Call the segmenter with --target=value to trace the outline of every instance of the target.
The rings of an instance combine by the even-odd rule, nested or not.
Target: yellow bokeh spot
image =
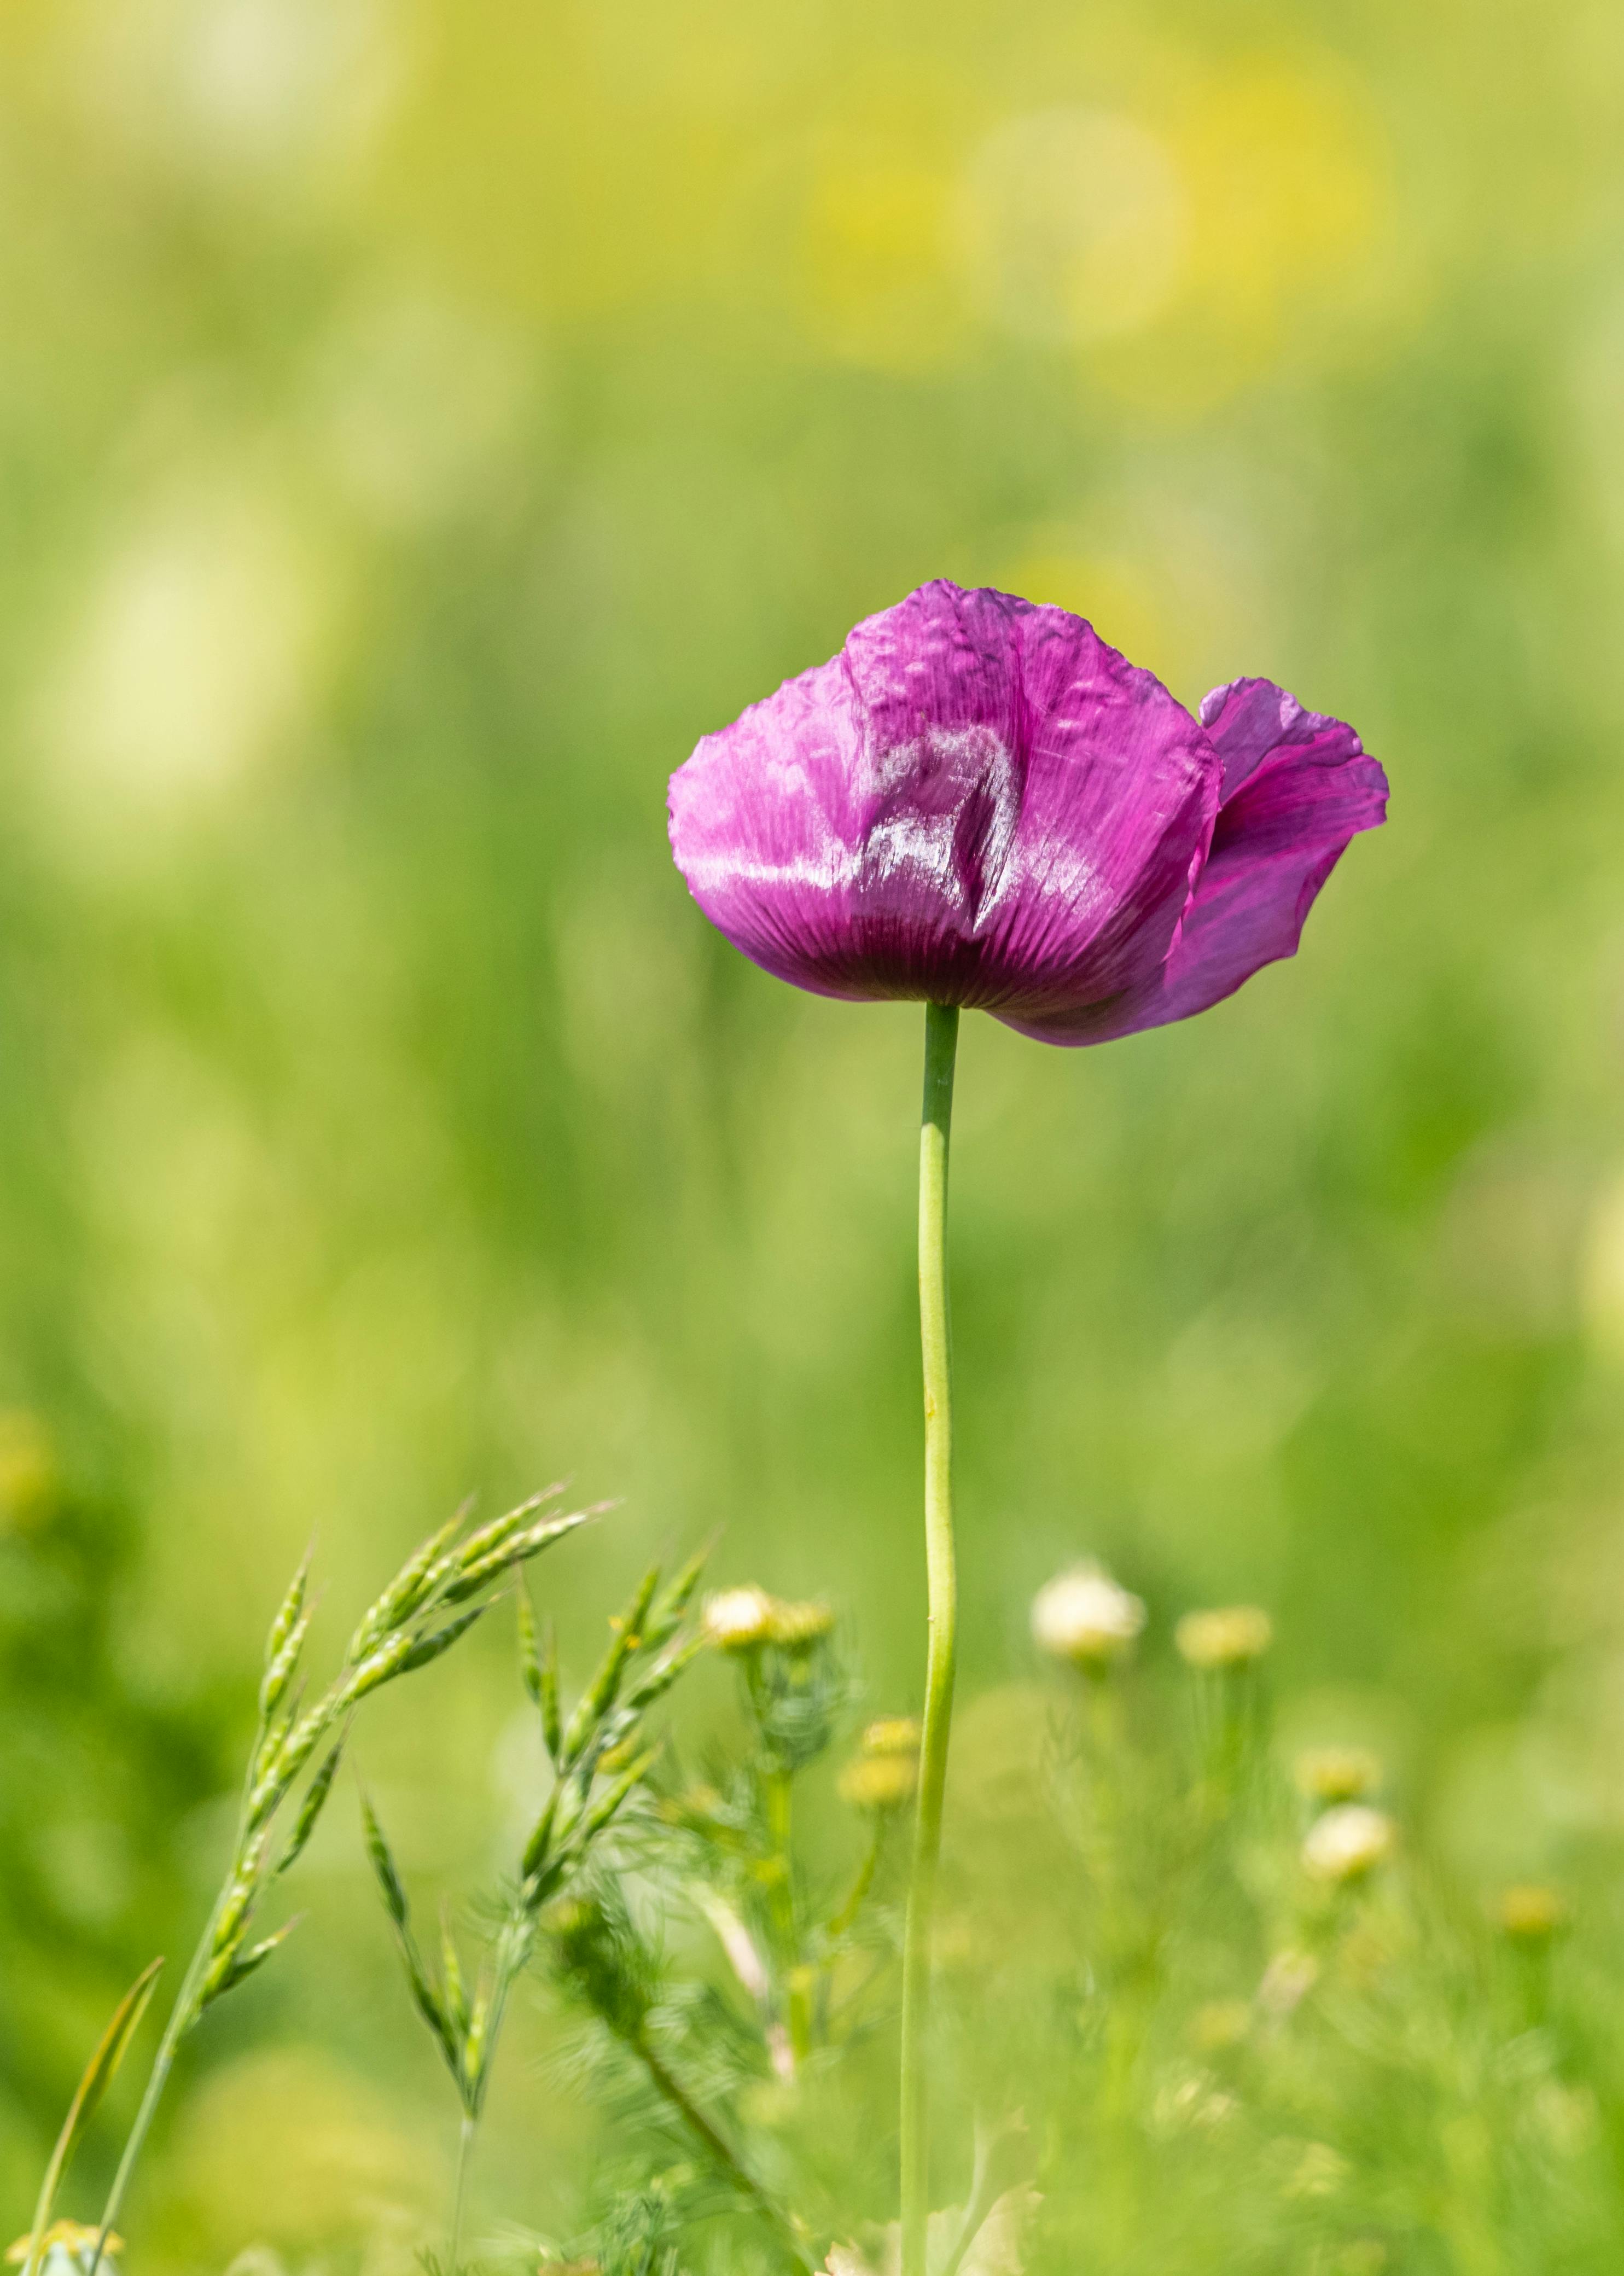
[[[1357,75],[1336,60],[1264,58],[1194,79],[1171,104],[1165,124],[1166,147],[1183,188],[1189,235],[1180,288],[1168,303],[1164,321],[1128,339],[1099,343],[1089,367],[1114,391],[1152,416],[1194,417],[1272,368],[1338,353],[1408,288],[1406,265],[1397,258],[1393,225],[1392,165],[1382,125]]]
[[[953,347],[962,326],[943,275],[941,254],[950,190],[948,179],[923,165],[854,156],[835,159],[820,170],[808,202],[806,233],[809,324],[822,343],[849,360],[883,368],[913,370],[935,363]]]
[[[1050,540],[1041,534],[1031,548],[1016,555],[998,581],[1011,591],[1036,603],[1059,607],[1087,619],[1103,639],[1136,664],[1153,669],[1168,647],[1167,632],[1148,580],[1125,561],[1071,550],[1060,535]]]
[[[1189,187],[1197,243],[1194,273],[1200,299],[1253,328],[1279,326],[1300,293],[1324,300],[1346,284],[1370,249],[1383,205],[1379,140],[1355,85],[1339,73],[1310,73],[1272,62],[1216,77],[1204,87],[1173,140]]]
[[[27,1529],[48,1518],[57,1491],[57,1469],[49,1438],[39,1417],[27,1409],[0,1411],[0,1529]]]
[[[1622,1176],[1603,1193],[1594,1210],[1584,1246],[1582,1267],[1582,1294],[1585,1320],[1597,1349],[1615,1365],[1624,1366],[1624,1180]]]
[[[1131,119],[1086,108],[1057,108],[1007,120],[983,141],[965,175],[956,212],[955,248],[971,297],[990,322],[1016,338],[1062,345],[1114,338],[1137,331],[1158,316],[1178,287],[1186,255],[1188,221],[1183,185],[1162,140]]]

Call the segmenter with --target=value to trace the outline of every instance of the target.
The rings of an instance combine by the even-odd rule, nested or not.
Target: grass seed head
[[[367,1611],[352,1638],[346,1652],[346,1665],[353,1665],[363,1661],[383,1638],[422,1605],[431,1589],[430,1575],[442,1567],[452,1545],[466,1522],[473,1504],[466,1503],[452,1518],[421,1544],[383,1593]]]
[[[360,1796],[366,1846],[389,1916],[398,1928],[404,1928],[409,1916],[406,1896],[389,1845],[365,1792]]]
[[[268,1659],[259,1696],[259,1711],[262,1721],[269,1724],[284,1701],[295,1673],[310,1623],[311,1613],[307,1608],[293,1620],[276,1651]]]

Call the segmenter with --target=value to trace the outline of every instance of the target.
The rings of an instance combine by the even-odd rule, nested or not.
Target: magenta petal
[[[870,991],[840,981],[850,951],[858,825],[854,801],[863,729],[842,657],[785,683],[774,696],[748,709],[732,726],[705,739],[669,785],[669,822],[673,851],[692,893],[707,916],[741,952],[774,975],[827,995],[860,997]]]
[[[1042,1040],[1076,1044],[1097,1043],[1190,1016],[1220,1001],[1267,962],[1294,954],[1309,907],[1352,837],[1384,821],[1387,793],[1385,773],[1345,723],[1306,711],[1290,694],[1264,680],[1245,679],[1212,692],[1200,714],[1224,767],[1226,789],[1210,851],[1177,941],[1160,972],[1111,1004],[1037,1022],[1011,1021]]]
[[[1153,979],[1168,954],[1207,848],[1218,795],[1219,764],[1204,732],[1150,674],[1134,669],[1080,619],[990,591],[966,592],[940,580],[855,628],[839,659],[793,681],[700,747],[671,783],[672,850],[702,908],[740,950],[777,975],[830,996],[932,998],[1035,1019],[1110,999]]]

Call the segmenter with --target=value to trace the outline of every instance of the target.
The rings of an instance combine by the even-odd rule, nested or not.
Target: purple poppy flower
[[[1150,672],[1131,665],[1079,618],[997,592],[935,581],[854,628],[839,656],[794,679],[702,743],[669,786],[673,855],[701,908],[737,948],[771,974],[820,994],[848,999],[911,998],[983,1008],[1027,1035],[1058,1044],[1090,1044],[1183,1018],[1217,1004],[1266,962],[1294,953],[1309,907],[1352,836],[1384,820],[1387,781],[1348,725],[1310,712],[1268,680],[1240,679],[1212,692],[1193,717]]]

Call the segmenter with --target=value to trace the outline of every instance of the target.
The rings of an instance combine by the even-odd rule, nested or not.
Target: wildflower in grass
[[[667,1696],[700,1649],[684,1624],[705,1562],[702,1550],[662,1589],[660,1567],[650,1568],[611,1630],[611,1639],[589,1684],[566,1718],[561,1703],[556,1637],[550,1627],[543,1641],[522,1577],[517,1582],[520,1659],[524,1688],[539,1715],[541,1739],[554,1776],[551,1789],[533,1823],[513,1877],[483,1908],[488,1926],[477,1975],[470,1985],[449,1916],[443,1920],[438,1970],[420,1946],[405,1885],[381,1824],[363,1792],[361,1804],[366,1846],[416,2007],[437,2046],[459,2098],[461,2116],[445,2275],[456,2276],[467,2171],[511,1997],[534,1954],[543,1914],[566,1887],[587,1878],[597,1846],[641,1788],[659,1754],[646,1728],[649,1712]]]
[[[1037,1591],[1031,1610],[1031,1632],[1039,1648],[1051,1657],[1097,1673],[1125,1655],[1145,1627],[1146,1608],[1141,1599],[1120,1587],[1099,1568],[1084,1566],[1056,1576]]]
[[[1301,1793],[1312,1802],[1322,1807],[1362,1800],[1377,1790],[1382,1783],[1383,1769],[1379,1757],[1369,1749],[1355,1745],[1308,1749],[1300,1754],[1294,1764],[1294,1779]]]
[[[1519,1885],[1506,1888],[1500,1895],[1496,1909],[1499,1925],[1510,1942],[1529,1948],[1544,1947],[1567,1924],[1567,1909],[1559,1893],[1544,1885]]]
[[[470,1505],[419,1544],[353,1631],[334,1677],[311,1697],[303,1688],[303,1660],[313,1614],[308,1555],[297,1572],[268,1632],[258,1696],[258,1721],[241,1797],[231,1861],[203,1934],[183,1976],[110,2189],[99,2235],[110,2236],[182,2043],[215,2003],[254,1974],[282,1947],[298,1923],[294,1918],[252,1944],[248,1934],[260,1906],[300,1859],[328,1801],[356,1711],[366,1698],[439,1660],[489,1612],[499,1590],[543,1551],[567,1537],[605,1506],[559,1514],[550,1507],[564,1490],[557,1483],[470,1531]],[[87,2276],[95,2276],[102,2245],[92,2243]],[[153,1971],[128,1996],[143,1996]]]
[[[99,2231],[96,2227],[59,2218],[41,2236],[35,2265],[40,2276],[87,2276],[97,2250]],[[34,2241],[29,2234],[18,2238],[7,2249],[5,2258],[10,2265],[27,2266]],[[110,2232],[100,2245],[100,2257],[105,2261],[123,2249],[123,2238]]]
[[[1352,730],[1263,679],[1238,679],[1208,695],[1196,716],[1066,611],[937,580],[852,630],[841,652],[704,740],[669,785],[672,850],[699,906],[736,947],[772,975],[829,998],[923,1001],[927,1014],[919,1220],[930,1625],[920,1793],[904,1958],[902,2052],[902,2276],[925,2276],[928,2158],[926,2029],[931,1926],[957,1643],[945,1225],[948,1147],[960,1009],[977,1006],[1039,1041],[1092,1044],[1191,1016],[1226,998],[1266,962],[1294,953],[1308,910],[1352,837],[1384,818],[1386,781]]]
[[[1243,1605],[1193,1612],[1181,1618],[1175,1631],[1175,1647],[1188,1665],[1199,1671],[1223,1671],[1249,1665],[1263,1657],[1272,1643],[1272,1624],[1268,1614],[1258,1607]]]
[[[1362,1803],[1341,1803],[1329,1809],[1315,1821],[1302,1845],[1303,1866],[1315,1879],[1344,1886],[1362,1880],[1389,1858],[1396,1843],[1396,1828],[1390,1816]]]
[[[1309,907],[1353,835],[1383,820],[1386,780],[1352,729],[1262,679],[1239,679],[1211,692],[1195,716],[1074,615],[938,580],[853,629],[841,652],[704,740],[670,785],[671,838],[678,863],[704,913],[747,955],[775,975],[826,996],[978,1006],[1044,1042],[1089,1044],[1189,1016],[1227,996],[1267,961],[1294,953]]]

